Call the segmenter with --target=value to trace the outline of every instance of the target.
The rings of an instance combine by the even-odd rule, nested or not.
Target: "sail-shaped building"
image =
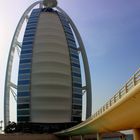
[[[29,12],[35,4],[40,4],[40,8],[33,9],[29,17],[28,18],[28,22],[25,31],[21,48],[20,60],[19,65],[17,92],[17,123],[27,123],[38,124],[43,126],[48,125],[47,129],[54,127],[61,128],[65,128],[61,126],[65,126],[66,128],[81,122],[82,112],[82,91],[85,90],[87,95],[87,117],[91,116],[91,88],[89,68],[87,58],[82,40],[78,31],[73,22],[70,18],[61,8],[57,7],[57,0],[47,0],[43,2],[38,1],[34,4],[27,10],[22,18],[24,18]],[[82,85],[80,60],[79,53],[81,53],[84,66],[85,70],[86,85],[83,87]],[[9,95],[7,89],[5,89],[5,122],[9,121],[8,120],[8,108],[7,106],[8,102],[7,100]],[[9,75],[7,76],[6,87],[8,81]],[[7,71],[9,71],[10,67],[8,64]]]

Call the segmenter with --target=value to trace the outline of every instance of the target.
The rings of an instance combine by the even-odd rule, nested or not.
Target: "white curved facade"
[[[50,123],[58,123],[71,122],[72,95],[72,85],[71,66],[69,56],[69,52],[66,39],[60,19],[59,19],[57,14],[55,13],[54,13],[45,12],[40,14],[33,47],[32,69],[31,78],[31,122]]]

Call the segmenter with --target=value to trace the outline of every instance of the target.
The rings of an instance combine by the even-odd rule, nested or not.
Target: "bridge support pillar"
[[[101,134],[99,133],[97,133],[97,140],[102,140]]]
[[[72,140],[72,136],[71,137],[70,135],[69,140]]]
[[[134,140],[140,140],[140,128],[136,128],[138,129],[133,129],[133,134]]]
[[[84,136],[82,134],[80,137],[80,140],[84,140]]]
[[[126,140],[126,137],[125,136],[121,136],[120,139],[121,140]]]

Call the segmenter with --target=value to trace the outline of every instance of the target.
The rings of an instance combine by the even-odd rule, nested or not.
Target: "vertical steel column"
[[[102,140],[101,134],[99,133],[97,133],[97,140]]]
[[[9,102],[11,101],[9,101],[10,95],[10,88],[11,78],[12,68],[14,56],[15,48],[17,46],[18,38],[19,35],[23,24],[27,16],[32,9],[32,8],[41,3],[41,1],[36,1],[38,2],[33,3],[24,13],[21,18],[16,28],[12,41],[9,53],[7,64],[6,72],[5,83],[4,98],[4,126],[5,128],[8,124],[10,118],[9,114],[10,114],[9,108],[10,108]]]
[[[71,18],[69,17],[65,11],[64,11],[59,7],[57,7],[58,10],[63,13],[66,17],[74,32],[80,47],[79,50],[80,51],[81,51],[83,61],[84,65],[85,74],[86,82],[86,93],[87,91],[86,95],[87,93],[86,98],[87,98],[86,105],[87,103],[86,108],[86,118],[89,118],[91,116],[92,112],[92,95],[91,82],[90,73],[88,61],[84,45],[81,37],[79,32]]]

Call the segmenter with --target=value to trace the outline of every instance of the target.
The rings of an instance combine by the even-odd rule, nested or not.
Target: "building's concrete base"
[[[61,139],[53,135],[45,134],[6,134],[4,135],[0,135],[0,140],[59,140]]]

